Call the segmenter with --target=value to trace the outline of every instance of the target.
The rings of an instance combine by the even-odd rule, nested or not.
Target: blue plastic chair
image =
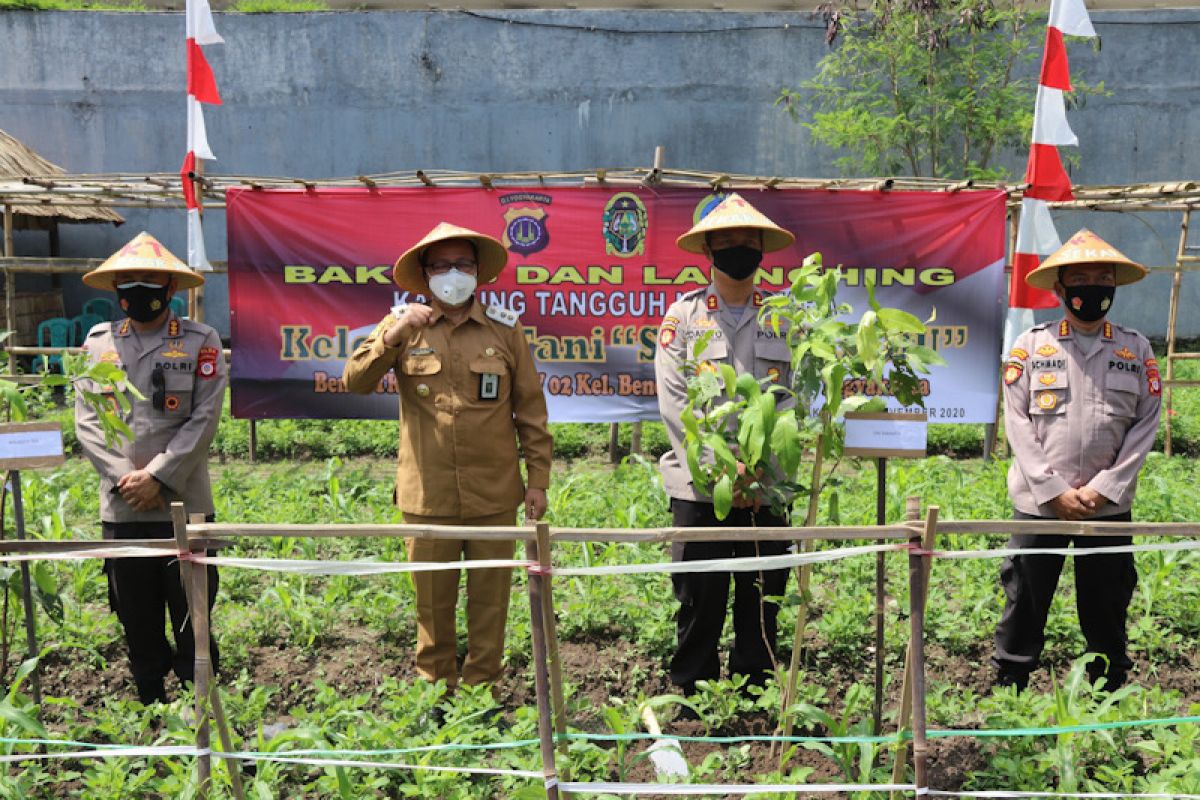
[[[85,340],[90,330],[96,325],[106,321],[106,319],[92,313],[85,312],[77,316],[72,319],[73,327],[73,344],[77,346],[82,344]]]
[[[91,299],[84,303],[81,313],[99,316],[102,321],[112,320],[116,313],[116,305],[111,299],[104,297],[99,297]]]
[[[170,302],[170,307],[179,318],[187,318],[188,314],[188,305],[187,301],[184,297],[176,296]]]
[[[69,347],[74,344],[73,340],[75,326],[74,321],[65,318],[58,317],[45,320],[37,325],[37,347]],[[62,359],[60,354],[53,355],[42,355],[35,357],[34,362],[35,371],[49,371],[57,366],[58,371],[62,371]]]

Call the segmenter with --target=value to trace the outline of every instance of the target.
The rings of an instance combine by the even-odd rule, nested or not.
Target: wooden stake
[[[548,800],[559,800],[558,776],[555,763],[555,752],[547,661],[546,633],[544,625],[542,592],[543,578],[539,570],[530,570],[528,576],[528,590],[530,602],[533,654],[540,749],[543,762],[543,777]],[[537,543],[528,540],[525,544],[527,560],[540,562]]]
[[[1176,358],[1176,337],[1178,310],[1184,261],[1187,256],[1191,206],[1187,206],[1183,213],[1181,223],[1181,230],[1170,296],[1167,337],[1165,396],[1163,398],[1165,407],[1164,450],[1165,455],[1169,457],[1173,454],[1172,438],[1174,362]]]
[[[619,423],[610,423],[609,440],[609,453],[610,463],[615,464],[619,463]]]
[[[568,757],[568,743],[563,736],[567,731],[566,714],[556,617],[553,598],[553,576],[549,572],[552,564],[551,545],[549,525],[543,522],[538,522],[536,527],[537,535],[537,550],[539,566],[546,571],[542,588],[542,615],[546,633],[548,662],[553,716],[555,733],[559,738],[559,751],[564,760]],[[569,765],[565,763],[561,771],[564,780],[569,780]]]
[[[196,568],[190,561],[180,561],[181,580],[191,611],[196,657],[195,666],[196,718],[200,726],[197,730],[197,748],[207,749],[209,742],[207,714],[202,712],[203,698],[207,696],[223,747],[226,752],[233,752],[232,740],[215,680],[209,680],[211,659],[207,594],[207,568]],[[171,511],[176,544],[179,551],[197,552],[188,540],[183,503],[172,503]],[[207,789],[211,784],[211,756],[199,757],[197,768],[200,788],[198,796],[203,798]],[[229,772],[235,799],[246,800],[239,765],[230,758],[224,761]],[[204,657],[207,688],[202,696],[200,681],[202,652]],[[192,524],[201,524],[206,521],[203,514],[193,514],[190,520]],[[201,618],[203,620],[204,638],[200,639],[199,630]],[[202,580],[197,580],[196,573],[202,573]],[[199,744],[202,737],[205,745]]]
[[[902,731],[907,727],[913,716],[913,674],[914,644],[910,637],[906,652],[901,694],[901,704],[897,721],[897,730]],[[902,783],[907,757],[908,743],[902,739],[897,745],[895,760],[893,766],[892,783]],[[912,523],[920,519],[920,497],[908,497],[906,503],[906,519]],[[922,547],[927,550],[932,549],[934,543],[932,534],[927,524],[921,541]],[[924,562],[924,586],[928,583],[931,560]],[[898,794],[894,792],[891,795],[892,800],[896,800]],[[922,696],[922,711],[924,707],[924,700]],[[923,667],[923,648],[921,655]]]
[[[5,265],[5,330],[10,332],[6,342],[9,349],[18,343],[15,325],[14,301],[16,290],[16,284],[15,273]],[[13,210],[11,204],[5,204],[3,218],[3,238],[4,254],[6,258],[14,257],[13,222]],[[10,349],[8,363],[9,371],[15,374],[17,370],[12,353]],[[40,345],[40,341],[33,344]]]
[[[875,609],[875,625],[874,694],[872,710],[872,734],[878,736],[882,731],[882,713],[884,677],[885,631],[886,561],[886,554],[880,551],[876,556]],[[886,524],[886,507],[887,503],[886,490],[887,458],[876,458],[877,476],[876,523],[881,526]],[[877,540],[877,544],[885,544],[884,540]]]

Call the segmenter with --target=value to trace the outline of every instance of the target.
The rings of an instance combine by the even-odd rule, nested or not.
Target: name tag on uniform
[[[480,378],[479,400],[495,400],[499,398],[500,375],[493,373],[481,373]]]

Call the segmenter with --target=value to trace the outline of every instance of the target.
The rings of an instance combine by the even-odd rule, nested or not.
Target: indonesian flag
[[[222,104],[214,74],[201,46],[223,43],[224,39],[216,32],[209,0],[186,0],[187,128],[187,151],[181,170],[181,178],[187,210],[188,263],[191,268],[210,272],[212,268],[207,259],[202,232],[200,202],[196,195],[194,180],[198,159],[216,160],[208,142],[202,104]]]
[[[1025,177],[1028,186],[1024,193],[1013,260],[1009,297],[1010,310],[1005,331],[1005,350],[1010,349],[1015,338],[1033,322],[1032,309],[1057,307],[1058,299],[1052,292],[1031,287],[1025,282],[1026,275],[1040,264],[1043,258],[1062,246],[1050,213],[1048,202],[1073,200],[1071,181],[1058,154],[1058,146],[1078,146],[1078,140],[1067,120],[1064,93],[1071,90],[1064,35],[1095,37],[1095,32],[1082,0],[1052,0],[1036,99],[1031,147]]]

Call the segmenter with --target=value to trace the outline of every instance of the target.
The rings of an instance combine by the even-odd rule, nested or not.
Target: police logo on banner
[[[502,242],[507,249],[524,256],[543,250],[549,244],[550,238],[546,222],[547,212],[539,207],[509,207],[504,214],[505,225]]]
[[[648,223],[648,215],[644,203],[634,193],[622,192],[611,197],[604,209],[603,220],[606,254],[625,258],[644,254]]]

